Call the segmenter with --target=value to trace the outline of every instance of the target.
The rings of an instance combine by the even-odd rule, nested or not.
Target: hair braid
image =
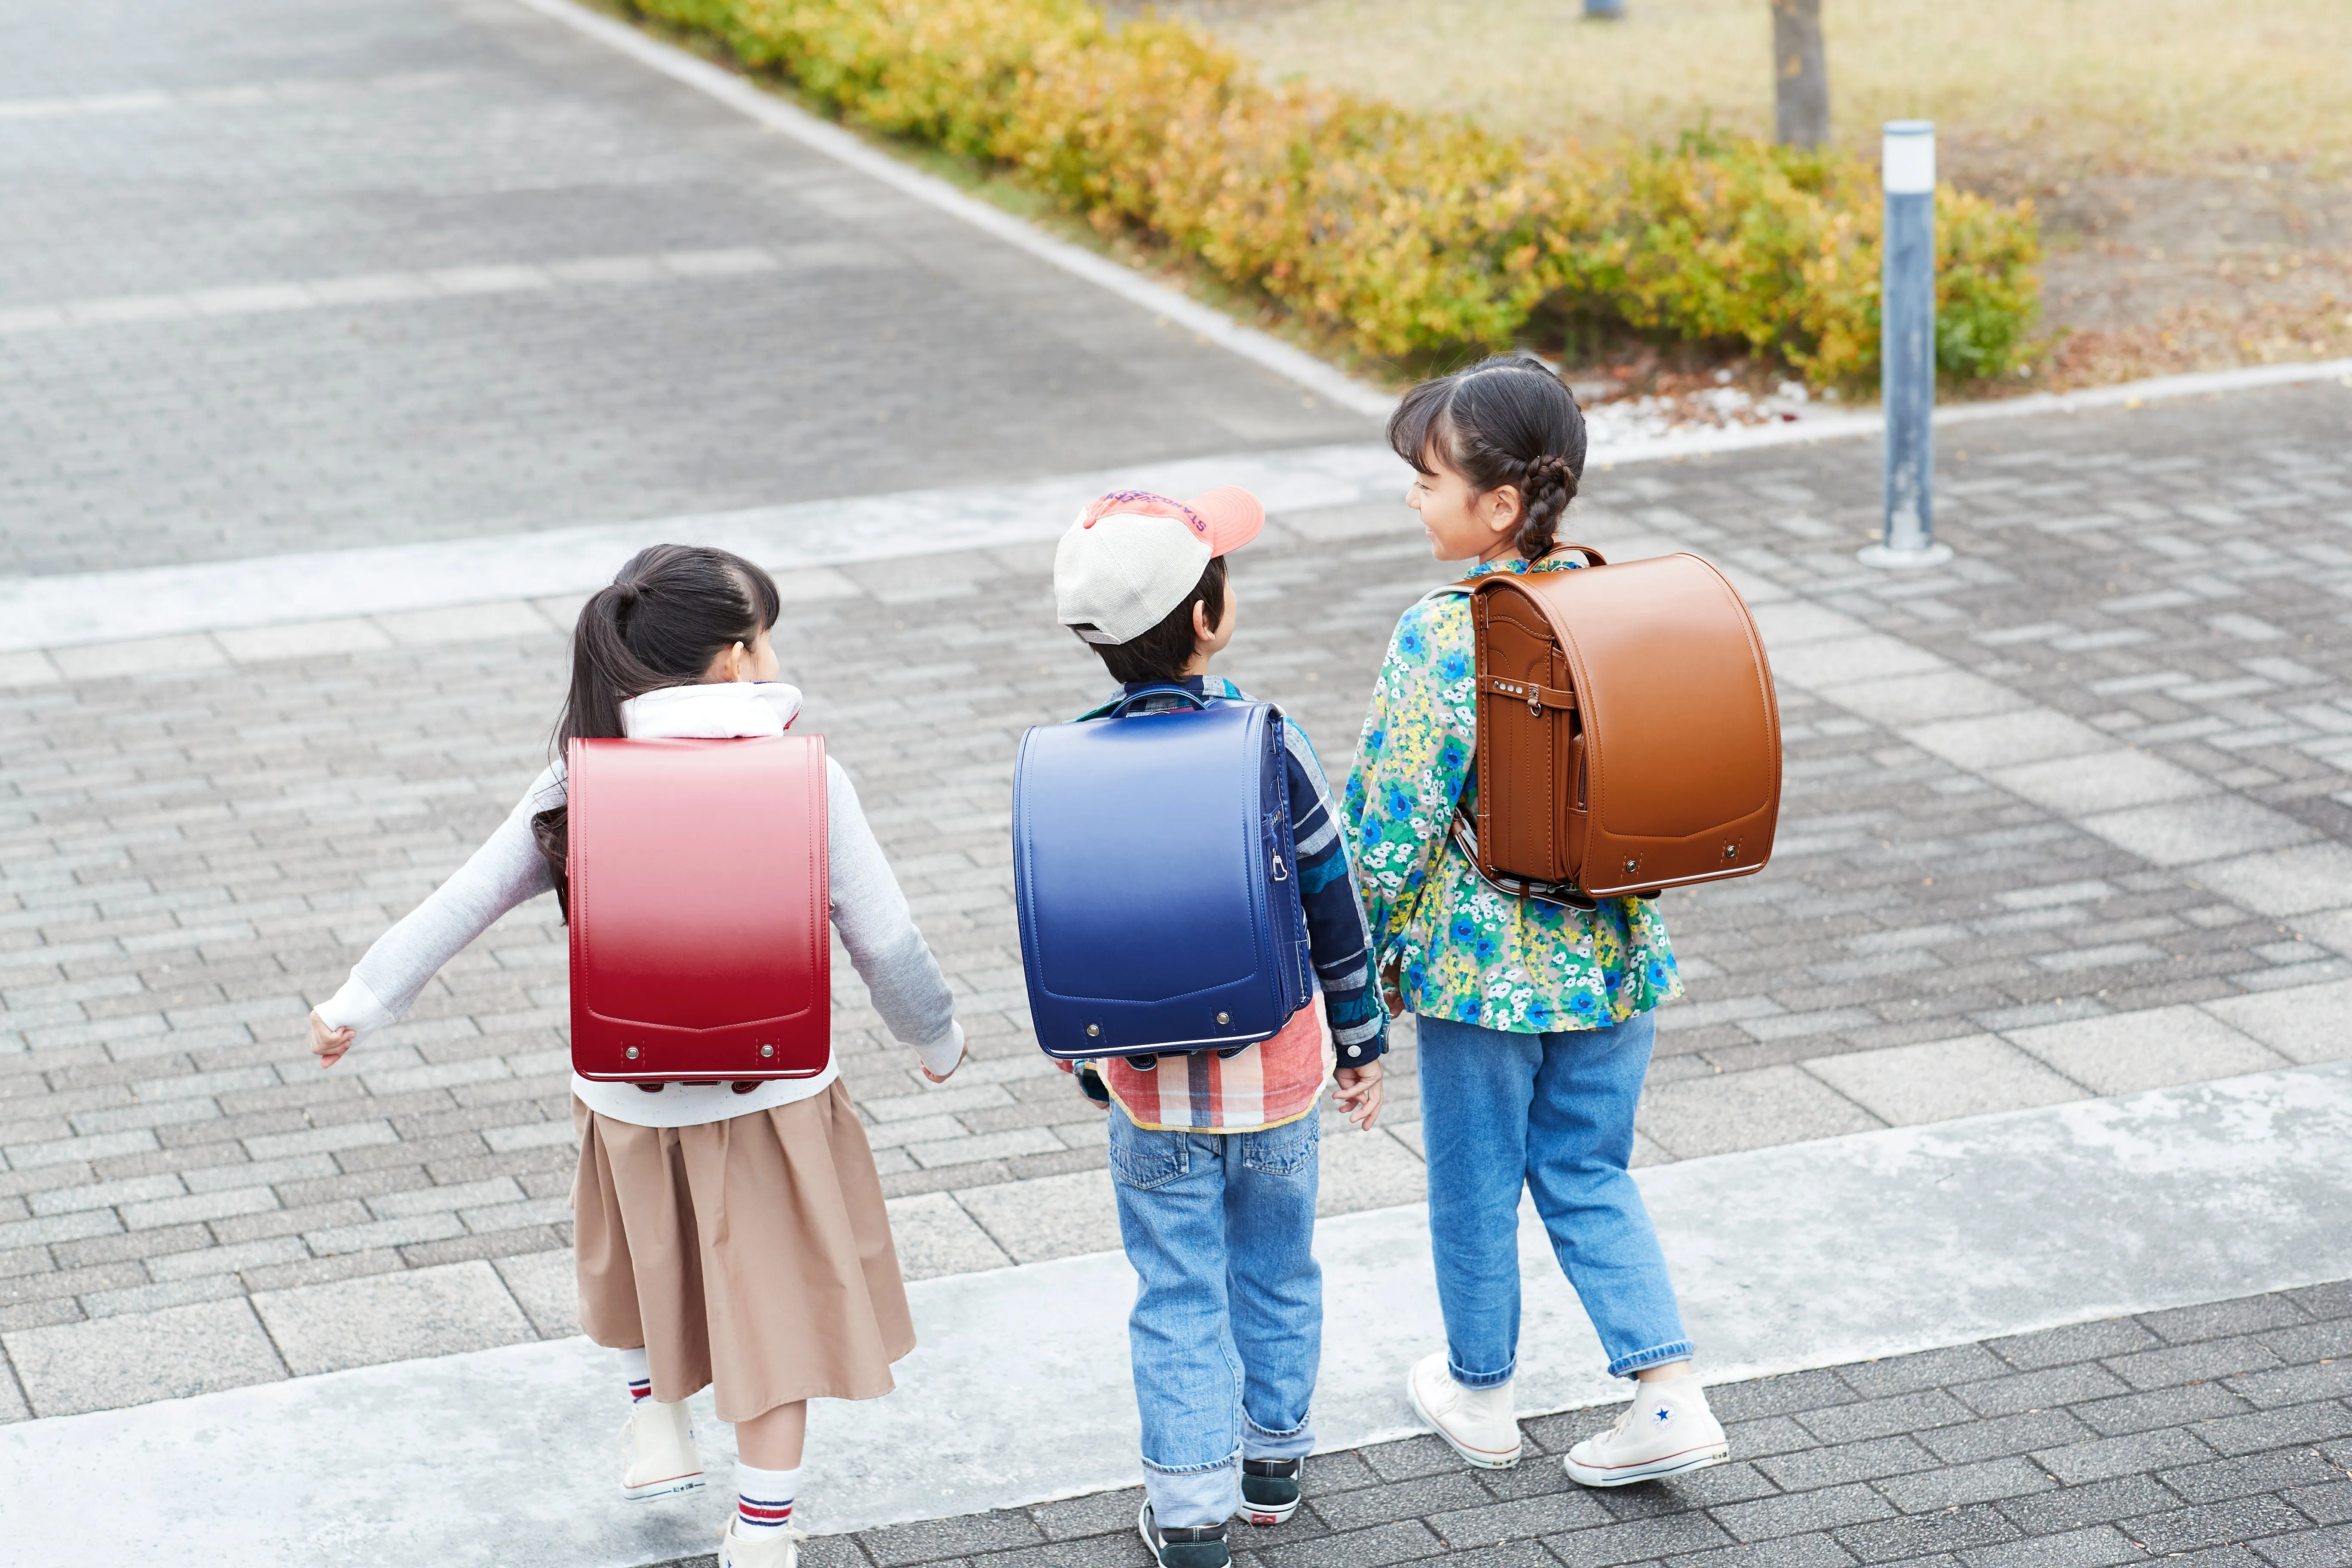
[[[1559,522],[1579,489],[1579,476],[1565,457],[1549,453],[1538,456],[1526,465],[1526,477],[1522,489],[1522,519],[1515,543],[1519,553],[1528,561],[1539,560],[1554,548]]]
[[[1511,485],[1519,491],[1521,506],[1513,548],[1528,560],[1540,559],[1554,548],[1560,518],[1578,493],[1588,444],[1583,417],[1567,386],[1544,363],[1525,355],[1501,355],[1409,389],[1391,420],[1388,434],[1393,450],[1418,471],[1429,475],[1440,465],[1462,476],[1479,495]]]

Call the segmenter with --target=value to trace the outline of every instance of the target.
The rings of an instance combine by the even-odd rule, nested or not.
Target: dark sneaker
[[[1243,1515],[1255,1526],[1276,1526],[1287,1521],[1297,1510],[1301,1496],[1302,1460],[1295,1458],[1285,1459],[1244,1459],[1242,1479]]]
[[[1229,1568],[1231,1559],[1226,1538],[1227,1526],[1224,1522],[1201,1527],[1160,1529],[1156,1523],[1148,1500],[1140,1510],[1138,1523],[1139,1534],[1160,1568]]]

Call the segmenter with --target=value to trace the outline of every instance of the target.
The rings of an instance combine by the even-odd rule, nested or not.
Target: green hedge
[[[1086,0],[634,0],[642,14],[718,37],[748,66],[779,72],[849,121],[993,163],[1107,231],[1138,234],[1198,258],[1229,283],[1258,290],[1379,357],[1508,343],[1536,314],[1625,327],[1651,339],[1738,344],[1787,363],[1820,385],[1875,376],[1880,203],[1874,172],[1860,159],[1780,149],[1743,137],[1697,132],[1672,149],[1624,147],[1606,154],[1496,136],[1466,122],[1298,84],[1265,85],[1242,61],[1186,24],[1148,16],[1115,28]],[[2030,202],[2004,205],[1946,186],[1938,189],[1939,368],[1955,378],[1990,378],[2027,362],[2038,304],[2039,228]]]

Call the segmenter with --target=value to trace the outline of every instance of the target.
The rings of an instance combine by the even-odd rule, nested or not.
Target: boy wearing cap
[[[1367,936],[1327,784],[1304,731],[1283,721],[1297,879],[1322,1004],[1303,1008],[1275,1037],[1233,1054],[1164,1055],[1147,1069],[1119,1057],[1091,1065],[1111,1101],[1108,1153],[1125,1249],[1140,1282],[1129,1325],[1147,1493],[1138,1529],[1161,1568],[1219,1568],[1230,1562],[1226,1521],[1238,1510],[1255,1524],[1279,1524],[1297,1509],[1301,1461],[1314,1446],[1308,1407],[1319,1362],[1322,1281],[1312,1251],[1326,1019],[1337,1064],[1337,1105],[1367,1131],[1378,1115],[1387,1016],[1370,984]],[[1095,648],[1126,696],[1149,687],[1178,687],[1212,703],[1253,700],[1205,667],[1232,640],[1236,616],[1224,558],[1260,531],[1264,510],[1247,491],[1226,486],[1185,501],[1129,490],[1096,500],[1058,543],[1055,564],[1056,617]],[[1143,712],[1190,705],[1172,692],[1138,705]]]

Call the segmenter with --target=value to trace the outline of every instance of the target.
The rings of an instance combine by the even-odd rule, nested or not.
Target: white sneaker
[[[803,1533],[790,1526],[759,1530],[750,1537],[736,1533],[736,1521],[731,1518],[719,1543],[716,1568],[797,1568],[797,1544]]]
[[[705,1484],[702,1463],[692,1437],[686,1401],[666,1404],[648,1398],[636,1404],[620,1434],[624,1458],[623,1496],[629,1500],[640,1500],[699,1489]]]
[[[1567,1475],[1587,1487],[1614,1487],[1726,1463],[1729,1450],[1723,1428],[1708,1408],[1698,1378],[1687,1375],[1671,1380],[1636,1384],[1636,1396],[1611,1428],[1575,1444],[1563,1460]]]
[[[1408,1374],[1408,1394],[1415,1412],[1471,1466],[1487,1468],[1508,1468],[1518,1463],[1522,1450],[1521,1436],[1513,1415],[1512,1384],[1508,1382],[1485,1388],[1465,1387],[1450,1375],[1447,1352],[1441,1350],[1421,1360]]]

